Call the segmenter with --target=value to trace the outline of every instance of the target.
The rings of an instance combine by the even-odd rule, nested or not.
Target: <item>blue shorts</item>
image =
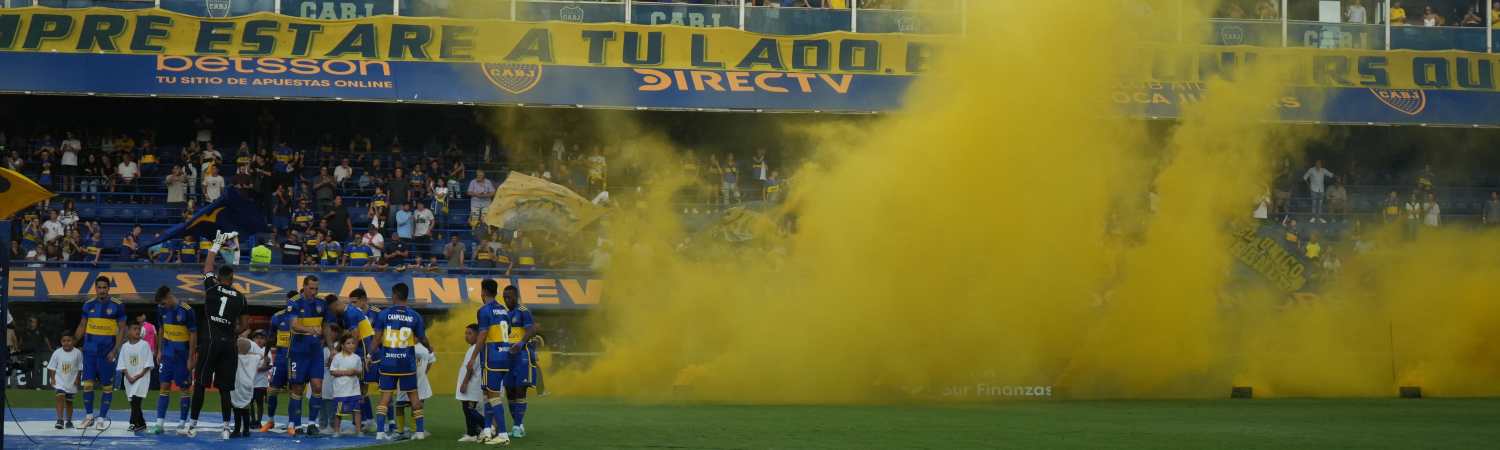
[[[525,351],[512,357],[509,371],[505,375],[504,386],[514,388],[518,387],[523,388],[532,386],[534,384],[533,373],[530,359]]]
[[[55,389],[56,395],[64,398],[64,400],[69,402],[73,401],[74,397],[74,393],[69,393],[61,389]]]
[[[191,385],[193,381],[190,376],[190,372],[186,354],[182,354],[178,356],[163,356],[161,364],[159,368],[159,377],[160,383],[164,385],[170,383],[174,384],[180,388],[186,388]]]
[[[417,378],[415,374],[397,375],[389,375],[382,373],[380,376],[380,389],[382,392],[399,391],[415,391],[417,388]]]
[[[367,363],[363,375],[363,383],[379,383],[381,378],[379,367],[379,360],[373,361]]]
[[[273,360],[270,370],[270,377],[269,386],[272,388],[282,389],[286,388],[289,375],[288,372],[288,358],[277,355]]]
[[[362,400],[361,396],[355,395],[357,396],[342,397],[336,398],[333,400],[335,404],[336,412],[339,416],[350,416],[359,411]]]
[[[321,348],[300,352],[294,350],[290,352],[287,382],[293,386],[305,384],[312,380],[322,380],[324,376],[324,363]]]
[[[496,358],[494,355],[487,351],[480,364],[485,373],[483,388],[488,391],[501,392],[506,384],[506,379],[512,364],[511,361],[517,355],[512,355],[504,352],[496,353],[503,356]]]
[[[92,354],[84,353],[83,358],[82,369],[80,379],[81,383],[87,384],[91,382],[93,386],[102,387],[113,385],[117,365],[113,362],[109,361],[107,353],[102,353]]]

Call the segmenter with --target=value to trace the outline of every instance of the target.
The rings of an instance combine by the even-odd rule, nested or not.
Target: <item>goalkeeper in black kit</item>
[[[204,285],[205,303],[201,309],[205,316],[200,322],[198,349],[190,424],[184,434],[190,437],[196,436],[196,428],[203,403],[205,387],[211,382],[219,390],[220,410],[223,421],[222,437],[229,440],[231,432],[230,415],[232,411],[229,394],[234,388],[238,355],[235,343],[239,331],[244,329],[243,314],[248,306],[245,297],[233,287],[234,271],[231,265],[220,266],[215,272],[214,263],[223,243],[237,237],[237,232],[217,233],[204,261]]]

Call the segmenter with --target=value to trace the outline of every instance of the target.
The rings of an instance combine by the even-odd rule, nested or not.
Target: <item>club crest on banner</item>
[[[205,0],[207,14],[209,17],[220,18],[228,17],[231,9],[231,4],[232,0]]]
[[[921,25],[921,21],[917,17],[911,16],[905,16],[896,20],[899,32],[906,33],[915,33],[920,31]]]
[[[1240,26],[1236,25],[1224,25],[1219,27],[1218,31],[1220,44],[1223,45],[1241,45],[1245,44],[1246,30]]]
[[[1427,105],[1427,97],[1424,90],[1418,89],[1397,89],[1369,88],[1370,92],[1385,105],[1404,114],[1414,116],[1422,113]]]
[[[580,23],[584,22],[584,9],[577,5],[568,5],[563,7],[559,11],[559,19],[563,21],[576,22]]]
[[[527,92],[534,88],[540,82],[543,72],[543,66],[539,64],[511,63],[482,63],[480,65],[486,78],[494,85],[504,91],[514,95]]]

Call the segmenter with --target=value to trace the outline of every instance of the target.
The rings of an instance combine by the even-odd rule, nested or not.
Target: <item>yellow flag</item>
[[[604,213],[603,209],[565,187],[542,179],[512,171],[496,191],[495,196],[485,216],[485,223],[491,226],[514,230],[543,230],[553,232],[573,233],[592,223]]]
[[[0,219],[9,218],[17,212],[43,200],[50,198],[55,195],[25,176],[9,169],[0,168]]]

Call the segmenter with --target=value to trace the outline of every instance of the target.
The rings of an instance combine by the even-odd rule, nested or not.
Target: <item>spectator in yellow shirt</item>
[[[1390,10],[1390,23],[1393,25],[1407,25],[1407,14],[1405,9],[1400,2],[1395,2]]]

